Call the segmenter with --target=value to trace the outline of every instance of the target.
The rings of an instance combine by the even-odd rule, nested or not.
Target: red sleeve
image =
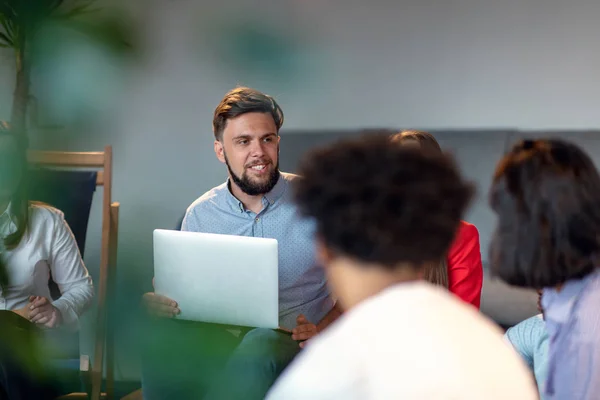
[[[454,242],[450,248],[447,260],[448,264],[449,286],[449,290],[464,301],[472,304],[479,309],[483,278],[483,272],[480,249],[479,236],[477,229],[474,225],[462,221]]]

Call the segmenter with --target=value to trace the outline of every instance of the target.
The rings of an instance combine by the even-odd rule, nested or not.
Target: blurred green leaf
[[[61,10],[59,9],[55,16],[57,18],[61,18],[68,19],[80,16],[87,13],[91,13],[100,11],[99,7],[94,9],[92,7],[96,1],[80,1],[82,4],[77,5],[70,9],[66,10]]]
[[[44,357],[45,353],[42,346],[42,340],[41,331],[30,322],[12,311],[4,310],[0,310],[0,337],[0,354],[7,355],[12,359],[19,363],[21,367],[38,378],[44,378],[44,368],[41,361]]]
[[[98,0],[37,0],[33,1],[13,0],[0,0],[0,41],[17,50],[21,50],[47,24],[57,23],[66,25],[78,32],[83,33],[105,45],[118,51],[124,50],[131,47],[131,29],[118,18],[111,17],[104,14],[98,4]]]
[[[40,342],[41,337],[41,333],[31,322],[11,311],[7,310],[0,310],[0,344],[0,355],[6,355],[20,364],[22,368],[40,378],[44,378],[44,369],[41,362],[45,354]],[[0,288],[4,291],[8,284],[8,275],[4,263],[0,260]]]
[[[46,56],[63,47],[62,38],[51,37],[47,38],[46,28],[53,27],[66,28],[72,32],[83,34],[97,45],[120,55],[125,53],[131,49],[132,35],[130,25],[123,22],[121,16],[108,16],[99,5],[99,0],[0,0],[0,47],[12,47],[15,51],[16,78],[11,117],[11,123],[16,131],[26,133],[30,94],[31,74],[32,68],[42,47]],[[36,42],[41,38],[44,44],[40,47]]]
[[[10,47],[13,47],[14,39],[14,32],[13,25],[12,21],[2,14],[0,14],[0,26],[2,27],[3,33],[0,29],[0,33],[5,39],[6,43],[10,45]]]
[[[0,39],[6,46],[7,47],[13,47],[14,44],[13,43],[11,39],[5,34],[1,32],[0,33]]]
[[[85,19],[73,18],[64,23],[65,27],[74,31],[85,35],[90,39],[119,53],[129,51],[133,47],[131,43],[132,35],[131,30],[121,19],[107,15],[98,15],[93,18]]]
[[[0,290],[4,291],[8,284],[8,276],[6,266],[5,268],[4,262],[0,261]]]

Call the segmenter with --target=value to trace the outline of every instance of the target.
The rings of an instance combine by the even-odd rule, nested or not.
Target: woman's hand
[[[11,310],[13,312],[24,318],[28,320],[30,319],[29,314],[30,312],[29,305],[26,306],[22,308],[18,309]]]
[[[29,318],[31,322],[44,326],[48,328],[53,328],[59,325],[61,320],[61,315],[59,310],[53,306],[50,300],[44,297],[38,296],[30,296],[29,314]]]

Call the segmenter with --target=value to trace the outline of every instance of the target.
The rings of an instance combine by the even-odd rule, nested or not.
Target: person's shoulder
[[[363,309],[365,313],[370,313],[372,308],[379,307],[381,303],[390,303],[400,301],[407,301],[412,303],[433,302],[440,302],[444,303],[448,301],[452,301],[452,297],[448,295],[447,291],[442,289],[427,282],[418,280],[416,281],[402,283],[395,285],[368,299],[361,304],[359,309]]]
[[[369,345],[359,341],[360,336],[348,329],[352,324],[353,318],[343,315],[324,331],[308,342],[306,347],[283,373],[266,397],[269,400],[311,398],[365,398],[356,394],[360,391],[360,367],[362,363],[361,354],[368,349]]]
[[[508,379],[521,380],[520,375],[525,369],[520,359],[504,341],[501,329],[472,306],[465,303],[443,289],[425,282],[406,282],[394,286],[363,302],[348,312],[346,330],[357,337],[359,343],[369,343],[368,353],[361,353],[361,364],[370,371],[369,379],[379,383],[385,378],[390,389],[400,394],[409,389],[393,382],[394,374],[403,374],[407,376],[418,370],[430,370],[437,386],[444,386],[449,383],[464,380],[463,385],[470,379],[478,379],[480,388],[489,387],[496,378],[494,366],[485,363],[491,358],[498,359],[506,369]],[[444,369],[442,365],[456,365],[464,363],[469,364],[458,374]],[[420,391],[422,382],[418,376],[410,379],[414,389]],[[400,358],[412,361],[399,363]],[[390,368],[396,372],[390,373]]]
[[[423,282],[401,290],[389,291],[384,295],[388,297],[387,310],[402,308],[396,327],[390,327],[397,333],[400,329],[400,322],[404,322],[404,337],[397,336],[397,341],[411,343],[411,347],[401,348],[404,354],[414,353],[421,363],[434,370],[440,365],[451,363],[469,365],[458,375],[451,374],[441,379],[460,380],[466,378],[478,381],[478,388],[483,391],[487,388],[506,384],[513,385],[504,389],[509,393],[516,393],[515,388],[523,388],[523,398],[534,398],[525,396],[535,392],[535,387],[529,379],[529,372],[522,360],[504,339],[502,329],[495,323],[476,309],[440,287]],[[497,363],[488,364],[490,359],[495,359]],[[431,333],[423,336],[423,332]],[[409,324],[411,329],[406,329]]]
[[[290,183],[296,180],[301,179],[302,179],[302,176],[296,174],[284,172],[280,172],[280,176],[287,182],[285,183]]]
[[[448,259],[464,254],[464,252],[474,249],[479,245],[479,233],[475,225],[472,224],[465,221],[461,221],[458,227],[453,241],[449,249],[448,254]]]
[[[302,179],[303,179],[302,176],[296,174],[283,172],[280,172],[280,179],[282,179],[284,183],[285,187],[284,192],[287,196],[285,197],[290,197],[293,192],[292,190],[287,190],[291,187],[296,183]]]
[[[195,200],[186,210],[186,215],[196,210],[202,210],[214,206],[222,197],[226,196],[228,189],[226,182],[209,190]]]
[[[510,329],[512,329],[518,326],[533,327],[537,328],[544,327],[545,327],[545,322],[543,316],[544,315],[540,313],[540,314],[535,315],[524,320],[519,323]]]
[[[450,308],[453,313],[456,307],[460,312],[470,313],[470,307],[464,307],[444,290],[423,281],[416,281],[397,284],[361,302],[343,315],[337,327],[340,335],[343,331],[352,332],[353,337],[369,336],[371,332],[364,327],[373,326],[378,326],[382,328],[378,333],[383,341],[399,335],[411,336],[416,332],[422,332],[422,329],[434,328],[433,325],[439,324],[439,313]],[[402,329],[402,324],[411,324],[411,329]],[[373,341],[372,346],[377,347],[378,343]],[[392,318],[390,310],[394,310]],[[358,340],[366,340],[363,337]]]
[[[480,380],[478,394],[490,387],[495,386],[497,366],[489,365],[489,357],[497,358],[507,371],[502,383],[525,388],[525,394],[534,390],[533,386],[527,389],[527,370],[517,355],[504,343],[500,329],[471,306],[465,304],[443,289],[424,282],[417,281],[398,284],[362,302],[346,312],[331,326],[308,344],[294,374],[296,386],[300,387],[306,376],[314,378],[332,369],[336,372],[334,377],[344,389],[360,390],[360,386],[350,382],[367,382],[368,388],[375,388],[379,394],[388,393],[403,394],[414,390],[419,393],[424,393],[423,380],[415,371],[430,370],[435,379],[428,381],[440,387],[462,380],[463,387],[471,379]],[[444,365],[465,363],[469,366],[458,373],[444,369]],[[397,376],[408,376],[408,382],[398,382]]]
[[[519,347],[524,345],[523,341],[526,339],[543,338],[547,333],[545,322],[541,313],[528,318],[507,329],[505,336],[514,346]]]
[[[54,224],[59,223],[64,223],[64,213],[60,210],[48,204],[39,202],[31,202],[29,206],[29,216],[31,223],[35,225],[43,223],[50,223]]]
[[[576,323],[582,331],[589,332],[591,333],[600,330],[600,318],[597,318],[596,306],[600,300],[600,270],[593,272],[583,289],[579,300],[574,308],[573,313],[576,317]]]
[[[378,323],[389,324],[390,329],[401,328],[393,325],[409,322],[413,325],[411,332],[416,333],[425,330],[440,330],[445,331],[445,336],[463,337],[473,335],[468,331],[472,328],[484,335],[489,335],[496,338],[502,338],[502,332],[498,326],[485,317],[473,306],[464,302],[446,290],[426,282],[419,281],[399,284],[364,302],[356,311],[363,315],[360,319],[377,319]],[[386,317],[390,309],[394,309],[395,318],[391,319]],[[452,316],[453,323],[448,324],[448,316]]]
[[[479,235],[477,227],[473,224],[466,221],[461,220],[460,223],[457,234],[457,237],[464,238],[469,238],[478,237]]]
[[[282,194],[281,198],[284,204],[291,206],[294,208],[297,206],[293,198],[293,192],[294,194],[293,186],[304,178],[299,175],[291,173],[284,172],[280,172],[280,178],[283,182],[283,187],[282,191],[283,195]]]

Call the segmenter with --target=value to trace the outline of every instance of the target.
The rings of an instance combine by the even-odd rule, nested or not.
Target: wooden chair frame
[[[96,170],[97,174],[96,186],[103,186],[102,215],[102,227],[100,265],[97,300],[98,307],[97,326],[95,331],[94,352],[93,364],[90,371],[89,357],[82,355],[80,361],[80,369],[86,381],[91,382],[87,393],[74,393],[63,396],[59,399],[86,399],[97,400],[101,398],[114,399],[114,339],[113,330],[109,323],[107,316],[110,307],[108,295],[114,286],[118,237],[119,203],[111,201],[112,191],[112,146],[106,146],[103,152],[66,152],[44,151],[28,151],[28,162],[35,166],[85,169]],[[103,368],[106,354],[106,392],[102,394]]]

